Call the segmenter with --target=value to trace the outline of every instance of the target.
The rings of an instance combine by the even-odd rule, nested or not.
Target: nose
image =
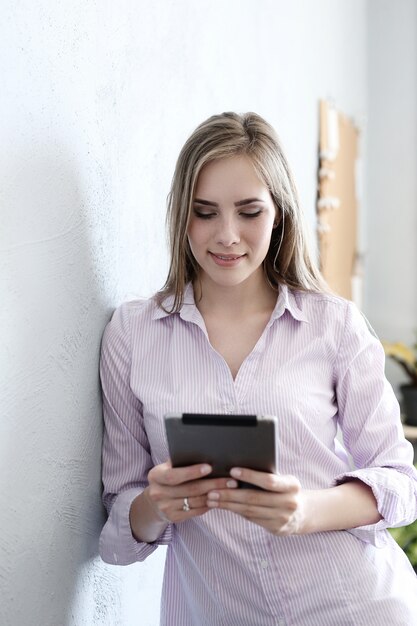
[[[238,225],[233,217],[224,217],[219,223],[219,227],[216,236],[216,242],[226,248],[230,247],[240,242],[240,235]]]

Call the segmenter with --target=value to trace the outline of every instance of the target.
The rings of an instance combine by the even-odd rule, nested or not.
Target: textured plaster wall
[[[318,98],[329,96],[345,111],[360,120],[366,112],[366,5],[364,0],[346,2],[330,0],[252,0],[58,1],[4,0],[1,5],[0,176],[0,395],[0,624],[7,626],[156,626],[164,553],[162,548],[145,563],[123,568],[105,566],[97,557],[97,541],[104,517],[100,502],[100,449],[102,429],[98,373],[98,355],[102,331],[114,308],[129,297],[149,295],[163,283],[167,265],[164,237],[165,203],[177,153],[191,130],[211,113],[227,110],[256,110],[278,128],[293,166],[310,224],[315,225]]]

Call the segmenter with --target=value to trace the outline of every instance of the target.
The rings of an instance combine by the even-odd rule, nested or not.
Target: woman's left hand
[[[270,532],[276,535],[285,536],[295,534],[301,534],[305,532],[306,518],[306,504],[300,482],[296,477],[289,475],[276,475],[243,468],[233,468],[230,475],[234,478],[261,487],[262,490],[254,489],[221,489],[209,492],[207,498],[207,505],[210,509],[217,508],[231,511],[242,516],[248,520],[263,527]]]

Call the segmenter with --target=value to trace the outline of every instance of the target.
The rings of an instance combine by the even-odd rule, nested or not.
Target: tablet
[[[208,463],[214,468],[209,477],[229,477],[231,467],[243,467],[275,474],[277,470],[276,447],[276,436],[277,418],[273,416],[205,414],[183,413],[185,414],[169,414],[165,416],[165,426],[170,456],[173,467],[187,466],[199,463]]]

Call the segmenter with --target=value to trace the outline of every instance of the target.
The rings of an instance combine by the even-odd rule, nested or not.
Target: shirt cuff
[[[169,524],[157,540],[151,543],[138,542],[132,534],[129,518],[130,508],[133,501],[136,497],[142,493],[143,488],[133,488],[120,493],[113,502],[108,519],[101,533],[99,541],[99,553],[102,559],[107,563],[117,565],[128,565],[138,561],[144,561],[150,554],[156,550],[159,545],[166,545],[170,543],[173,533],[173,525]]]
[[[402,507],[402,499],[388,486],[389,480],[388,472],[396,471],[390,468],[367,468],[344,473],[338,476],[334,480],[334,485],[336,486],[355,479],[360,480],[371,488],[377,504],[378,511],[383,518],[376,523],[345,530],[365,543],[369,543],[377,547],[384,547],[388,542],[389,538],[387,529],[395,525],[401,525],[397,519],[403,517],[401,513]]]

